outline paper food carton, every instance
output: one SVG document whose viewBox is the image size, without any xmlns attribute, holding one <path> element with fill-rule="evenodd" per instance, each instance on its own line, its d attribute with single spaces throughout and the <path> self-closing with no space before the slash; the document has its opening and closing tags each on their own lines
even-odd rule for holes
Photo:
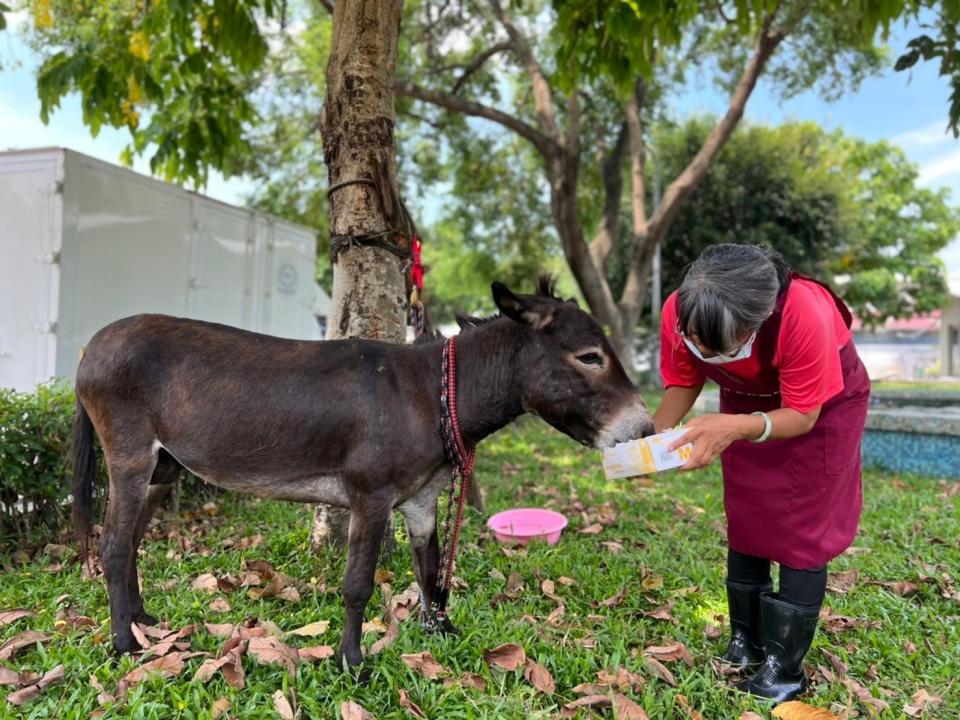
<svg viewBox="0 0 960 720">
<path fill-rule="evenodd" d="M 684 445 L 672 452 L 668 449 L 671 444 L 685 433 L 685 429 L 678 429 L 618 444 L 611 448 L 604 448 L 602 462 L 606 477 L 611 480 L 640 475 L 676 468 L 685 464 L 691 456 L 692 444 Z"/>
</svg>

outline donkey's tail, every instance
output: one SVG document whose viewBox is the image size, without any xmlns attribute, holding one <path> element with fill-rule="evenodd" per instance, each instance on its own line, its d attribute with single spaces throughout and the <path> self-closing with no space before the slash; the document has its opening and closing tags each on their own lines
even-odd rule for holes
<svg viewBox="0 0 960 720">
<path fill-rule="evenodd" d="M 94 427 L 86 410 L 78 399 L 77 401 L 71 448 L 72 478 L 72 518 L 74 529 L 79 546 L 81 562 L 87 562 L 93 510 L 93 485 L 96 473 L 96 460 L 94 440 Z"/>
</svg>

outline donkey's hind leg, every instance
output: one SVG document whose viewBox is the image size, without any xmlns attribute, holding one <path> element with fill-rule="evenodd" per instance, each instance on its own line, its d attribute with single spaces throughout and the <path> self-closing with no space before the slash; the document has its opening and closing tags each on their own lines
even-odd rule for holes
<svg viewBox="0 0 960 720">
<path fill-rule="evenodd" d="M 133 544 L 128 581 L 128 592 L 131 603 L 133 621 L 145 625 L 156 625 L 158 620 L 144 610 L 137 570 L 137 552 L 153 515 L 173 489 L 183 468 L 167 453 L 161 449 L 148 491 L 144 508 L 140 514 L 134 531 Z"/>
<path fill-rule="evenodd" d="M 158 458 L 151 438 L 137 442 L 130 438 L 125 438 L 122 444 L 104 443 L 109 477 L 109 497 L 103 534 L 100 545 L 100 558 L 106 578 L 114 649 L 120 653 L 131 652 L 139 648 L 131 629 L 131 624 L 134 619 L 134 610 L 131 586 L 137 585 L 134 538 L 147 501 L 149 484 Z"/>
</svg>

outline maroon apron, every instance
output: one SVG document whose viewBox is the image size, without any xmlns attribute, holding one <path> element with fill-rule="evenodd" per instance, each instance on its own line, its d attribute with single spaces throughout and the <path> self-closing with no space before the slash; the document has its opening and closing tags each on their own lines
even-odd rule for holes
<svg viewBox="0 0 960 720">
<path fill-rule="evenodd" d="M 822 566 L 849 547 L 857 531 L 862 502 L 861 473 L 861 445 L 870 391 L 870 381 L 851 339 L 840 351 L 844 388 L 823 404 L 818 420 L 810 432 L 802 436 L 759 443 L 738 440 L 722 453 L 725 510 L 727 518 L 729 547 L 744 554 L 770 559 L 797 570 Z M 722 365 L 707 364 L 688 351 L 692 363 L 720 386 L 720 413 L 768 412 L 781 407 L 779 372 L 773 365 L 787 289 L 782 290 L 774 311 L 758 332 L 753 347 L 762 369 L 759 377 L 746 381 L 725 371 Z M 827 285 L 814 280 L 829 291 L 848 327 L 852 324 L 849 310 Z M 790 279 L 812 280 L 793 272 Z"/>
</svg>

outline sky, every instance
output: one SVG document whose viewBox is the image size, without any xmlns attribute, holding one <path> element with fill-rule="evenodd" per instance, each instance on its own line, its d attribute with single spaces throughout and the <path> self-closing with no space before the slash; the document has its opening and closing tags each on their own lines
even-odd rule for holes
<svg viewBox="0 0 960 720">
<path fill-rule="evenodd" d="M 840 128 L 846 133 L 872 141 L 887 140 L 898 144 L 919 168 L 919 183 L 932 188 L 949 187 L 953 203 L 960 206 L 960 142 L 947 131 L 947 105 L 950 89 L 946 78 L 939 78 L 935 63 L 920 63 L 910 71 L 897 73 L 891 69 L 865 81 L 856 93 L 849 93 L 836 102 L 826 102 L 811 91 L 783 103 L 762 79 L 749 100 L 745 116 L 748 121 L 775 124 L 790 120 L 811 120 L 828 129 Z M 0 149 L 56 146 L 69 148 L 115 163 L 128 140 L 127 132 L 105 128 L 93 139 L 83 124 L 78 95 L 68 97 L 46 126 L 40 121 L 34 74 L 37 62 L 32 52 L 16 37 L 16 26 L 28 20 L 23 14 L 15 14 L 9 29 L 0 33 Z M 676 99 L 672 114 L 679 118 L 698 112 L 722 113 L 727 99 L 707 85 L 693 87 Z M 254 188 L 251 182 L 242 178 L 227 180 L 213 172 L 205 193 L 224 202 L 241 204 L 244 196 Z M 960 238 L 942 253 L 956 293 L 960 293 Z M 916 26 L 896 26 L 889 41 L 892 58 L 899 56 L 908 39 L 919 33 Z M 135 169 L 148 174 L 146 159 L 137 159 Z"/>
</svg>

